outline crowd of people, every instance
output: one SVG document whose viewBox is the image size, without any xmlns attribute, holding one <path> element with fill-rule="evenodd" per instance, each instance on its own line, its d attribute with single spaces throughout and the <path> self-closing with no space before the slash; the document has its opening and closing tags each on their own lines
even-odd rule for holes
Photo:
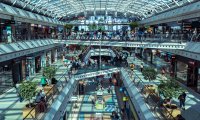
<svg viewBox="0 0 200 120">
<path fill-rule="evenodd" d="M 95 31 L 86 31 L 74 32 L 70 32 L 66 34 L 66 39 L 74 39 L 91 40 L 95 39 L 112 40 L 122 40 L 126 41 L 130 40 L 135 41 L 155 40 L 164 41 L 176 40 L 195 41 L 199 41 L 200 37 L 200 33 L 198 33 L 194 31 L 193 33 L 187 32 L 188 33 L 173 32 L 169 33 L 171 32 L 167 31 L 163 33 L 155 33 L 149 32 L 146 30 L 130 31 L 132 30 L 121 31 L 123 30 L 110 31 L 106 31 L 99 30 Z"/>
</svg>

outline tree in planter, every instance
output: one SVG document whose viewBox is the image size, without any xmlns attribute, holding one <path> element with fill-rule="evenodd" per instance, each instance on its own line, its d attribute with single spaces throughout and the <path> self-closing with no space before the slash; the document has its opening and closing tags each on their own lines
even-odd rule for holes
<svg viewBox="0 0 200 120">
<path fill-rule="evenodd" d="M 179 86 L 178 82 L 172 79 L 171 80 L 161 81 L 161 82 L 158 86 L 158 90 L 160 94 L 162 94 L 165 98 L 169 99 L 170 98 L 178 98 L 178 96 L 182 93 L 186 91 L 181 87 Z"/>
<path fill-rule="evenodd" d="M 144 68 L 142 72 L 143 75 L 145 79 L 151 81 L 156 79 L 158 73 L 155 71 L 155 69 L 148 67 L 146 68 Z"/>
<path fill-rule="evenodd" d="M 93 24 L 88 26 L 89 31 L 93 31 L 97 29 L 97 26 L 94 22 Z"/>
<path fill-rule="evenodd" d="M 139 26 L 137 22 L 131 22 L 129 25 L 131 29 L 131 30 L 135 30 L 135 28 Z"/>
<path fill-rule="evenodd" d="M 29 102 L 28 107 L 31 107 L 31 100 L 34 96 L 35 98 L 36 92 L 37 83 L 35 82 L 25 81 L 27 82 L 23 82 L 19 87 L 19 92 L 21 96 L 24 100 L 28 100 Z"/>
<path fill-rule="evenodd" d="M 158 86 L 158 90 L 160 95 L 163 95 L 165 99 L 167 99 L 171 101 L 172 98 L 178 98 L 180 94 L 181 94 L 186 91 L 180 86 L 179 86 L 178 82 L 173 79 L 170 80 L 162 81 L 161 82 Z M 170 106 L 171 108 L 171 105 Z"/>
<path fill-rule="evenodd" d="M 65 26 L 64 26 L 68 33 L 69 32 L 72 30 L 73 26 L 72 24 L 65 24 Z"/>
<path fill-rule="evenodd" d="M 45 67 L 43 70 L 43 73 L 45 77 L 49 80 L 52 80 L 53 77 L 54 79 L 57 69 L 53 66 L 47 66 L 49 67 Z M 53 82 L 54 81 L 52 81 L 52 82 Z"/>
</svg>

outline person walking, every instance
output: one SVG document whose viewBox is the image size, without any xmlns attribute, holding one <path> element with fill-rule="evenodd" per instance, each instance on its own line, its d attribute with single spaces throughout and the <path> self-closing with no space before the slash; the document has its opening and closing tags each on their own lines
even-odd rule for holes
<svg viewBox="0 0 200 120">
<path fill-rule="evenodd" d="M 141 73 L 143 70 L 143 66 L 144 68 L 143 63 L 141 63 L 140 67 Z"/>
<path fill-rule="evenodd" d="M 180 109 L 181 107 L 184 111 L 185 110 L 185 106 L 186 94 L 184 91 L 178 98 L 180 103 Z"/>
</svg>

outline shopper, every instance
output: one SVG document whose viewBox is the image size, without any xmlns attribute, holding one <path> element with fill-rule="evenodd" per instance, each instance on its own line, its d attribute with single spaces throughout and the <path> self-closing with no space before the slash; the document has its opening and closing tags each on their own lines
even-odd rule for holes
<svg viewBox="0 0 200 120">
<path fill-rule="evenodd" d="M 166 69 L 162 68 L 161 72 L 164 77 L 165 74 L 165 70 Z"/>
<path fill-rule="evenodd" d="M 141 73 L 143 70 L 143 66 L 144 68 L 143 63 L 141 63 L 140 67 Z"/>
<path fill-rule="evenodd" d="M 180 104 L 180 109 L 181 107 L 184 111 L 185 107 L 186 94 L 184 91 L 179 97 L 178 97 Z"/>
<path fill-rule="evenodd" d="M 44 75 L 43 73 L 43 75 L 40 82 L 42 86 L 42 87 L 46 86 L 47 83 L 46 78 Z"/>
</svg>

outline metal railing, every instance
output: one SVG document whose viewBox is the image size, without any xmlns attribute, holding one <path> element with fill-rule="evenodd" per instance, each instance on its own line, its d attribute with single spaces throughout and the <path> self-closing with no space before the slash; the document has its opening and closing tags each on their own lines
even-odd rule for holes
<svg viewBox="0 0 200 120">
<path fill-rule="evenodd" d="M 9 35 L 4 35 L 0 36 L 0 42 L 3 43 L 13 42 L 30 40 L 45 39 L 54 39 L 73 40 L 103 40 L 122 41 L 141 41 L 158 42 L 199 42 L 200 40 L 200 33 L 195 34 L 187 33 L 171 33 L 159 34 L 141 33 L 131 33 L 123 35 L 124 34 L 113 32 L 109 32 L 102 34 L 94 34 L 94 32 L 85 32 L 83 33 L 79 32 L 75 33 L 68 35 L 59 34 L 57 35 L 27 35 L 29 34 L 23 35 L 13 35 L 15 34 Z M 9 40 L 10 38 L 10 42 Z"/>
<path fill-rule="evenodd" d="M 66 74 L 67 76 L 68 71 L 66 71 L 68 70 L 64 71 L 62 75 L 58 80 L 58 81 L 52 88 L 48 90 L 46 94 L 45 107 L 45 111 L 43 112 L 41 112 L 39 108 L 40 108 L 40 105 L 39 104 L 35 104 L 35 105 L 27 114 L 23 119 L 23 120 L 34 119 L 36 120 L 43 119 L 45 114 L 51 106 L 51 105 L 54 101 L 55 100 L 57 95 L 59 95 L 64 87 L 68 82 L 62 80 L 60 79 L 65 79 Z"/>
<path fill-rule="evenodd" d="M 129 76 L 134 80 L 132 81 L 139 91 L 141 95 L 142 95 L 147 105 L 150 106 L 150 110 L 153 112 L 151 113 L 155 113 L 156 117 L 160 119 L 164 119 L 162 118 L 169 120 L 177 120 L 175 119 L 177 118 L 172 115 L 173 109 L 169 110 L 167 107 L 163 106 L 163 103 L 161 101 L 162 98 L 160 97 L 159 93 L 156 93 L 156 88 L 155 91 L 152 91 L 149 86 L 151 85 L 146 83 L 137 75 L 137 73 L 131 70 L 130 70 L 128 74 L 129 74 Z M 159 113 L 160 115 L 156 114 Z"/>
<path fill-rule="evenodd" d="M 75 33 L 71 35 L 69 35 L 65 38 L 62 39 L 71 40 L 104 40 L 121 41 L 150 41 L 167 42 L 187 42 L 194 41 L 194 40 L 192 39 L 197 38 L 198 40 L 195 41 L 200 41 L 199 40 L 199 36 L 198 37 L 192 37 L 195 35 L 191 34 L 187 34 L 179 33 L 181 34 L 176 33 L 164 34 L 153 34 L 145 33 L 139 34 L 139 33 L 123 35 L 119 34 L 113 34 L 115 33 L 109 34 L 110 33 L 102 35 L 95 34 L 91 32 L 90 34 L 84 33 Z"/>
</svg>

